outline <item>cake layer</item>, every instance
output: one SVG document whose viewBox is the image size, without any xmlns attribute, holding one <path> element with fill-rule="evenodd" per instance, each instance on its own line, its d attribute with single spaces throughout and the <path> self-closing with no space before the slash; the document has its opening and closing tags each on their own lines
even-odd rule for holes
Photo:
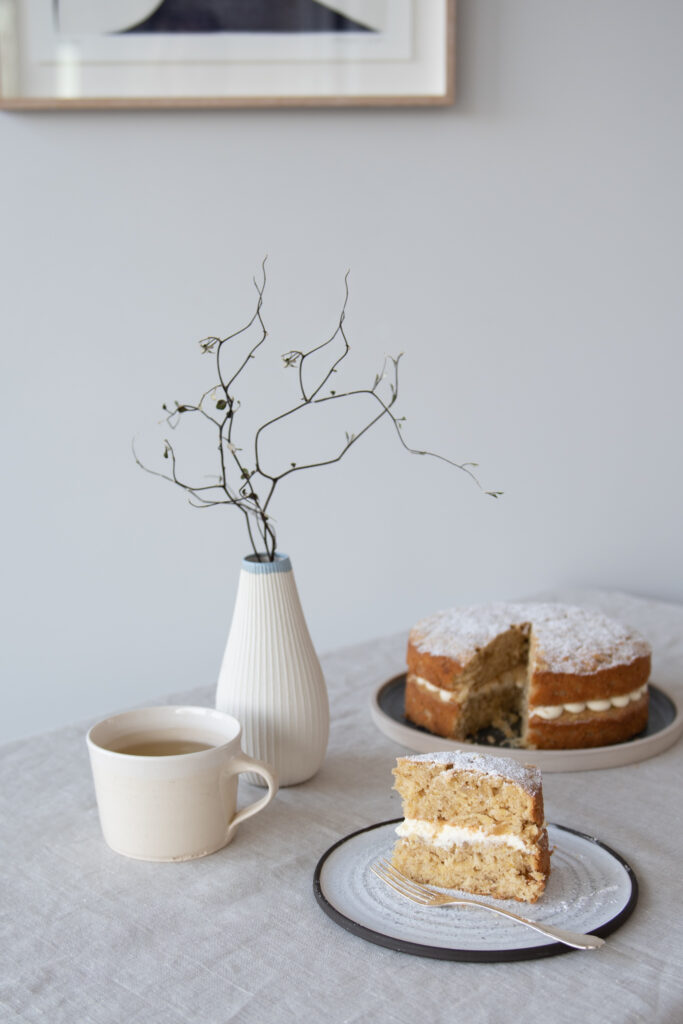
<svg viewBox="0 0 683 1024">
<path fill-rule="evenodd" d="M 443 612 L 416 625 L 410 633 L 407 656 L 408 673 L 423 678 L 444 689 L 454 691 L 467 687 L 480 679 L 489 680 L 499 677 L 506 671 L 526 662 L 528 658 L 529 638 L 529 623 L 514 624 L 508 619 L 507 624 L 499 633 L 480 637 L 481 642 L 459 658 L 448 654 L 448 646 L 444 641 L 446 625 L 451 613 Z"/>
<path fill-rule="evenodd" d="M 540 671 L 577 675 L 590 675 L 598 671 L 631 663 L 650 654 L 649 644 L 639 633 L 595 611 L 558 604 L 530 603 L 496 603 L 488 605 L 450 609 L 436 614 L 418 623 L 411 632 L 410 643 L 416 654 L 427 654 L 434 658 L 442 658 L 461 667 L 455 670 L 456 677 L 469 662 L 506 633 L 515 632 L 523 637 L 533 628 L 536 667 Z M 519 649 L 523 642 L 517 637 L 515 643 Z"/>
<path fill-rule="evenodd" d="M 405 715 L 408 720 L 426 729 L 437 736 L 461 740 L 465 740 L 464 723 L 461 713 L 461 703 L 453 701 L 445 702 L 422 687 L 415 682 L 415 677 L 408 675 L 405 688 Z"/>
<path fill-rule="evenodd" d="M 621 742 L 640 733 L 648 724 L 648 696 L 647 691 L 641 698 L 623 708 L 612 708 L 608 711 L 593 712 L 588 710 L 578 714 L 565 713 L 551 721 L 535 716 L 529 718 L 526 736 L 526 747 L 542 749 L 572 749 L 596 747 Z"/>
<path fill-rule="evenodd" d="M 530 670 L 529 704 L 534 705 L 549 705 L 570 702 L 594 700 L 626 695 L 646 684 L 649 678 L 651 667 L 651 661 L 649 653 L 627 664 L 598 670 L 588 675 L 574 675 L 564 672 L 551 672 L 539 670 L 532 658 Z"/>
<path fill-rule="evenodd" d="M 473 692 L 469 690 L 458 698 L 452 692 L 433 687 L 426 687 L 423 682 L 410 675 L 406 679 L 405 698 L 406 717 L 439 736 L 464 740 L 468 736 L 493 723 L 500 717 L 518 712 L 521 701 L 521 687 L 495 682 L 486 685 Z"/>
<path fill-rule="evenodd" d="M 522 765 L 509 759 L 457 751 L 398 758 L 394 772 L 396 789 L 403 799 L 403 811 L 405 819 L 421 819 L 499 834 L 507 833 L 522 836 L 525 842 L 534 841 L 545 826 L 540 772 L 535 767 Z"/>
<path fill-rule="evenodd" d="M 408 877 L 423 884 L 461 890 L 477 895 L 536 903 L 545 888 L 550 858 L 546 836 L 533 855 L 503 846 L 468 844 L 451 850 L 430 846 L 420 841 L 402 839 L 395 847 L 392 862 L 396 868 Z"/>
</svg>

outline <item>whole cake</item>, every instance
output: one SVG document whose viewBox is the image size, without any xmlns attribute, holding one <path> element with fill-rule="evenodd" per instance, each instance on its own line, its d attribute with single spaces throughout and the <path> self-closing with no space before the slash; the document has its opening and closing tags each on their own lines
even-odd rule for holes
<svg viewBox="0 0 683 1024">
<path fill-rule="evenodd" d="M 418 882 L 499 898 L 535 902 L 544 890 L 550 870 L 550 856 L 544 815 L 541 772 L 533 766 L 520 764 L 512 759 L 456 751 L 400 757 L 394 772 L 396 789 L 403 799 L 404 820 L 396 829 L 399 839 L 394 849 L 392 863 L 399 871 Z"/>
<path fill-rule="evenodd" d="M 595 611 L 557 604 L 497 604 L 449 609 L 419 622 L 411 631 L 408 644 L 405 708 L 406 718 L 439 736 L 463 740 L 489 725 L 505 726 L 515 715 L 520 719 L 518 745 L 529 748 L 563 749 L 609 745 L 631 738 L 646 727 L 648 715 L 648 684 L 651 662 L 651 647 L 639 633 Z"/>
</svg>

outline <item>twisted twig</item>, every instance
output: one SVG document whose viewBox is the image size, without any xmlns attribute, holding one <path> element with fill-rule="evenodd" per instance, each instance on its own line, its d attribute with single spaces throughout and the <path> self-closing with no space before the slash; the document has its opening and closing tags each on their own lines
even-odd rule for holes
<svg viewBox="0 0 683 1024">
<path fill-rule="evenodd" d="M 397 417 L 392 410 L 398 398 L 400 356 L 386 358 L 371 387 L 321 393 L 348 355 L 350 347 L 344 328 L 349 295 L 348 272 L 345 276 L 345 296 L 336 328 L 327 340 L 306 351 L 293 350 L 282 356 L 285 368 L 297 367 L 300 398 L 291 408 L 267 420 L 256 430 L 253 440 L 253 470 L 248 467 L 232 437 L 240 406 L 232 387 L 269 336 L 261 313 L 266 283 L 266 260 L 263 260 L 261 281 L 253 280 L 258 297 L 254 314 L 244 326 L 224 338 L 209 336 L 200 342 L 201 352 L 214 354 L 218 382 L 206 391 L 196 404 L 176 404 L 171 410 L 164 404 L 167 425 L 174 430 L 185 414 L 198 413 L 216 428 L 220 473 L 216 484 L 196 486 L 179 479 L 175 451 L 169 440 L 165 438 L 163 456 L 171 461 L 171 473 L 164 473 L 147 467 L 138 456 L 133 442 L 133 453 L 136 463 L 145 471 L 174 483 L 185 490 L 193 507 L 204 508 L 226 505 L 235 505 L 244 515 L 251 547 L 256 556 L 274 560 L 277 547 L 275 527 L 268 510 L 278 484 L 293 473 L 336 463 L 381 419 L 389 417 L 403 447 L 411 454 L 433 457 L 467 473 L 481 490 L 481 485 L 472 470 L 477 464 L 470 462 L 459 463 L 434 452 L 413 448 L 406 443 L 401 430 L 406 417 Z M 299 465 L 294 463 L 278 474 L 267 473 L 261 462 L 260 445 L 264 432 L 307 407 L 327 402 L 345 400 L 357 396 L 368 396 L 377 409 L 358 433 L 345 433 L 345 442 L 332 457 Z M 304 381 L 304 366 L 308 358 L 330 346 L 339 337 L 343 340 L 343 349 L 325 370 L 318 383 L 307 391 Z M 222 363 L 225 346 L 258 324 L 260 335 L 231 376 L 224 374 Z M 387 364 L 392 368 L 389 383 L 390 396 L 387 401 L 377 393 L 380 383 L 387 378 Z M 203 406 L 210 396 L 214 398 L 220 417 L 212 416 Z M 228 483 L 228 460 L 239 476 L 237 486 Z M 488 496 L 499 497 L 500 491 L 484 491 Z M 266 486 L 264 498 L 259 492 L 259 482 Z"/>
</svg>

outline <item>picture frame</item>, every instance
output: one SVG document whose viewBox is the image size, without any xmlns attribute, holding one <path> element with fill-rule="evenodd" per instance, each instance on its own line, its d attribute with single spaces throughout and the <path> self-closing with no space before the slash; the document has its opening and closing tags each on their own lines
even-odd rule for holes
<svg viewBox="0 0 683 1024">
<path fill-rule="evenodd" d="M 232 0 L 0 0 L 0 109 L 20 111 L 47 109 L 407 106 L 444 106 L 454 102 L 456 0 Z"/>
</svg>

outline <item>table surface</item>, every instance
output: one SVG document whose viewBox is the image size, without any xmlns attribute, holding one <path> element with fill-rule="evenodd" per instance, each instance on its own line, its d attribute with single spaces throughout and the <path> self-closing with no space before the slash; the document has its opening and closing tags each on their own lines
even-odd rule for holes
<svg viewBox="0 0 683 1024">
<path fill-rule="evenodd" d="M 400 816 L 400 801 L 391 788 L 394 758 L 405 751 L 375 730 L 369 715 L 370 695 L 381 681 L 401 670 L 406 636 L 398 635 L 333 653 L 322 659 L 330 694 L 332 727 L 327 757 L 322 770 L 309 783 L 282 790 L 267 811 L 242 825 L 231 846 L 207 858 L 183 864 L 153 864 L 129 860 L 110 851 L 101 838 L 84 739 L 86 722 L 0 748 L 2 878 L 0 965 L 0 1020 L 79 1024 L 191 1024 L 319 1022 L 503 1022 L 519 1019 L 548 1022 L 671 1022 L 683 1020 L 681 826 L 682 742 L 647 762 L 609 770 L 545 776 L 544 787 L 547 818 L 600 838 L 630 861 L 641 884 L 637 911 L 599 952 L 501 964 L 447 962 L 414 957 L 368 943 L 335 925 L 314 902 L 311 877 L 319 857 L 337 839 L 365 825 Z M 597 607 L 641 629 L 654 646 L 653 681 L 683 701 L 683 607 L 609 592 L 565 590 L 539 596 Z M 168 703 L 213 703 L 211 688 L 166 695 Z M 261 792 L 241 781 L 240 802 L 250 801 Z"/>
</svg>

